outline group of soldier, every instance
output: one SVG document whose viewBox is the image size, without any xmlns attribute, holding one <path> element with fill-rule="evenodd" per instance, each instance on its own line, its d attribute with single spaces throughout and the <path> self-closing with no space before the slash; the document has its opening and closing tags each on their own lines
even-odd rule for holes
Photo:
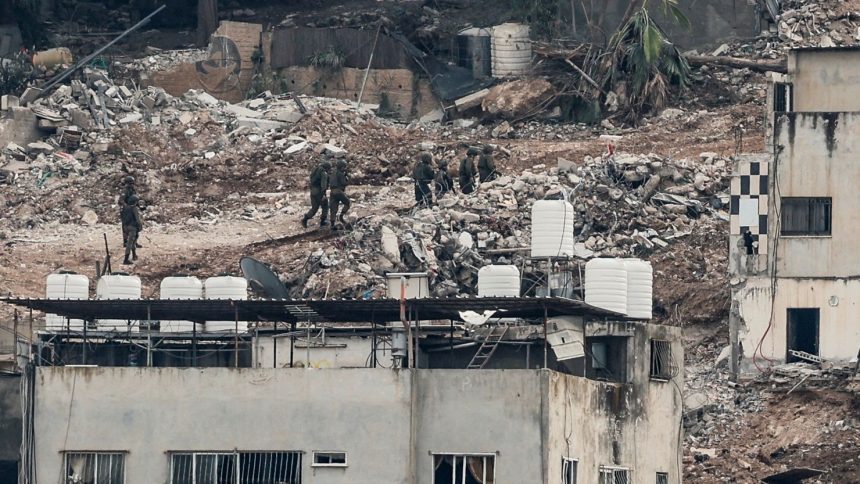
<svg viewBox="0 0 860 484">
<path fill-rule="evenodd" d="M 311 203 L 311 208 L 303 217 L 301 222 L 303 227 L 307 228 L 309 222 L 321 208 L 321 227 L 328 226 L 330 220 L 333 227 L 337 227 L 337 223 L 345 224 L 345 215 L 351 205 L 350 199 L 346 194 L 346 188 L 350 183 L 347 159 L 339 158 L 334 165 L 330 159 L 325 159 L 311 171 L 309 183 Z"/>
<path fill-rule="evenodd" d="M 439 159 L 435 171 L 433 167 L 433 159 L 430 153 L 424 152 L 419 155 L 419 159 L 414 168 L 412 173 L 415 189 L 415 201 L 418 206 L 429 206 L 433 204 L 433 195 L 435 191 L 436 201 L 450 192 L 456 193 L 456 189 L 452 178 L 449 172 L 447 159 Z M 460 190 L 464 194 L 470 194 L 477 188 L 476 175 L 479 182 L 483 183 L 491 181 L 498 176 L 493 158 L 491 146 L 487 145 L 480 150 L 474 147 L 468 148 L 466 155 L 460 162 L 457 174 Z M 477 168 L 475 162 L 475 157 L 478 157 Z"/>
</svg>

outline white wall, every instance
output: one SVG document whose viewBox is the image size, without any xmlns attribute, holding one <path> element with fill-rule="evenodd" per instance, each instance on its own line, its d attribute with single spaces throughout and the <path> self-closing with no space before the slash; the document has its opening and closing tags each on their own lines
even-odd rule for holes
<svg viewBox="0 0 860 484">
<path fill-rule="evenodd" d="M 834 49 L 830 50 L 798 51 L 790 53 L 788 65 L 794 87 L 794 111 L 819 112 L 860 111 L 860 49 Z"/>
<path fill-rule="evenodd" d="M 311 335 L 313 342 L 309 350 L 306 343 L 307 337 L 303 335 L 296 340 L 293 356 L 294 365 L 321 369 L 328 368 L 364 368 L 369 366 L 369 359 L 372 349 L 372 339 L 368 337 L 354 337 L 332 336 L 326 335 L 324 345 L 316 329 Z M 255 356 L 254 360 L 262 368 L 271 368 L 275 366 L 275 358 L 279 368 L 289 367 L 291 342 L 289 337 L 272 338 L 271 336 L 262 336 L 252 345 Z M 383 366 L 390 367 L 391 363 L 390 351 L 383 352 L 380 348 L 377 357 Z M 277 351 L 274 345 L 277 340 Z"/>
</svg>

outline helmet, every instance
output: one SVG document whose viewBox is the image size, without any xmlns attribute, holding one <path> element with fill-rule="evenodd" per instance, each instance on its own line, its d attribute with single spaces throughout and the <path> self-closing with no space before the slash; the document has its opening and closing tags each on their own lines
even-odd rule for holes
<svg viewBox="0 0 860 484">
<path fill-rule="evenodd" d="M 135 178 L 133 176 L 127 175 L 129 176 L 124 177 L 123 182 L 127 184 L 132 184 L 135 182 Z"/>
<path fill-rule="evenodd" d="M 129 205 L 134 205 L 138 203 L 139 201 L 139 197 L 136 195 L 131 195 L 128 199 L 127 201 Z"/>
<path fill-rule="evenodd" d="M 321 164 L 321 165 L 323 169 L 327 170 L 331 169 L 332 165 L 331 161 L 327 160 L 324 160 Z"/>
<path fill-rule="evenodd" d="M 478 149 L 474 147 L 470 147 L 467 151 L 467 156 L 476 156 L 479 154 L 479 150 Z"/>
<path fill-rule="evenodd" d="M 348 163 L 346 159 L 339 159 L 336 164 L 338 168 L 346 168 Z"/>
<path fill-rule="evenodd" d="M 442 159 L 438 161 L 438 166 L 441 168 L 446 168 L 448 165 L 448 161 L 444 159 Z"/>
<path fill-rule="evenodd" d="M 492 153 L 493 149 L 492 146 L 488 145 L 484 145 L 483 149 L 483 153 L 485 154 L 489 154 Z"/>
<path fill-rule="evenodd" d="M 420 156 L 420 161 L 424 163 L 428 163 L 432 162 L 432 156 L 430 153 L 426 152 L 422 152 Z"/>
</svg>

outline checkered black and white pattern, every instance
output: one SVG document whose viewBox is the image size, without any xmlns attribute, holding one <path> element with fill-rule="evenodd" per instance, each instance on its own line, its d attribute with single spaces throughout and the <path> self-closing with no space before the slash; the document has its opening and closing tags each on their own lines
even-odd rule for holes
<svg viewBox="0 0 860 484">
<path fill-rule="evenodd" d="M 749 230 L 753 237 L 754 242 L 757 242 L 758 253 L 763 254 L 767 253 L 768 207 L 768 193 L 769 175 L 767 162 L 739 161 L 738 166 L 738 171 L 732 179 L 731 184 L 730 219 L 730 235 L 739 236 Z"/>
</svg>

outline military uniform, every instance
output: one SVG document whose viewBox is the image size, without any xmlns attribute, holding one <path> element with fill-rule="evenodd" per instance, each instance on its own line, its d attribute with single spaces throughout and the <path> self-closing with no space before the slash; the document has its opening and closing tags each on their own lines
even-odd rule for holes
<svg viewBox="0 0 860 484">
<path fill-rule="evenodd" d="M 446 162 L 442 161 L 439 164 L 435 179 L 435 189 L 437 200 L 449 192 L 455 191 L 454 182 L 448 172 L 448 166 Z"/>
<path fill-rule="evenodd" d="M 351 206 L 350 198 L 345 193 L 345 189 L 349 183 L 349 176 L 347 170 L 347 165 L 345 161 L 341 159 L 336 166 L 331 176 L 329 185 L 330 189 L 331 206 L 330 219 L 333 225 L 337 221 L 344 222 L 344 216 Z M 343 205 L 343 209 L 338 217 L 338 210 L 340 205 Z"/>
<path fill-rule="evenodd" d="M 136 193 L 134 185 L 134 177 L 128 176 L 123 179 L 123 187 L 119 198 L 120 216 L 122 218 L 123 209 L 128 205 L 132 196 L 136 196 Z M 128 236 L 124 223 L 122 223 L 123 229 L 122 233 L 123 237 L 123 245 L 125 246 Z"/>
<path fill-rule="evenodd" d="M 479 177 L 480 183 L 491 181 L 497 177 L 496 169 L 492 154 L 492 148 L 488 146 L 485 146 L 478 162 Z"/>
<path fill-rule="evenodd" d="M 323 226 L 327 225 L 327 220 L 329 207 L 327 195 L 327 191 L 329 186 L 329 171 L 332 164 L 328 161 L 323 161 L 315 167 L 310 176 L 310 190 L 311 208 L 304 216 L 302 220 L 302 226 L 307 228 L 307 222 L 316 215 L 318 210 L 322 209 L 320 225 Z"/>
<path fill-rule="evenodd" d="M 123 228 L 123 232 L 128 236 L 124 242 L 125 248 L 125 256 L 123 264 L 131 264 L 130 255 L 133 260 L 137 260 L 136 249 L 136 245 L 139 232 L 142 227 L 142 218 L 139 209 L 137 205 L 138 201 L 138 197 L 135 194 L 128 199 L 128 203 L 122 208 L 121 216 Z"/>
<path fill-rule="evenodd" d="M 472 193 L 474 190 L 476 170 L 474 158 L 478 153 L 476 149 L 470 148 L 467 153 L 467 156 L 460 163 L 458 175 L 461 192 L 465 194 Z"/>
<path fill-rule="evenodd" d="M 432 205 L 432 192 L 430 186 L 434 179 L 434 173 L 430 164 L 432 157 L 427 153 L 423 153 L 414 168 L 412 176 L 415 184 L 415 198 L 417 205 Z"/>
</svg>

